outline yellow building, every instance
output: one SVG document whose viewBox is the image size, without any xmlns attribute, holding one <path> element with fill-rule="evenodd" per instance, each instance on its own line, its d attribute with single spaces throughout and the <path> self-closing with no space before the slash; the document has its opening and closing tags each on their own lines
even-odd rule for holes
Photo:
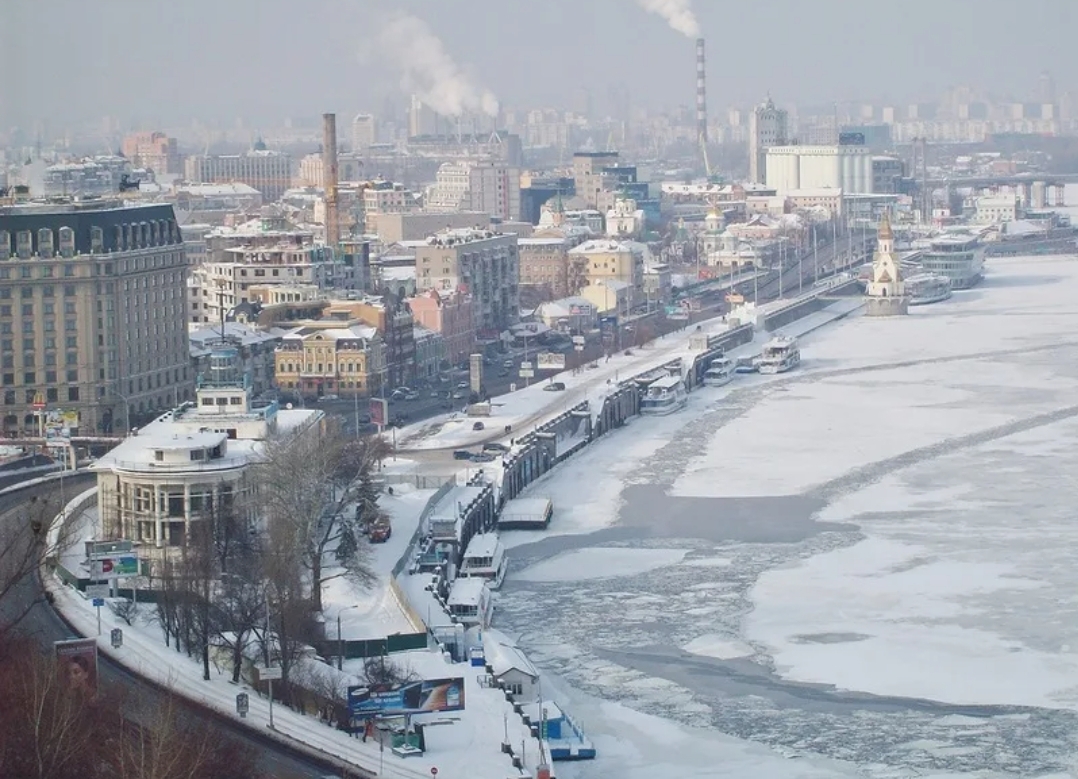
<svg viewBox="0 0 1078 779">
<path fill-rule="evenodd" d="M 376 329 L 356 320 L 344 321 L 316 321 L 306 322 L 284 336 L 276 352 L 276 384 L 281 390 L 307 397 L 369 395 L 376 394 L 380 388 L 385 366 L 383 342 Z"/>
<path fill-rule="evenodd" d="M 607 239 L 600 239 L 587 241 L 569 251 L 570 262 L 580 257 L 585 260 L 585 271 L 588 285 L 609 281 L 621 282 L 632 288 L 634 294 L 641 293 L 646 262 L 647 248 L 644 244 L 630 241 L 622 241 Z"/>
</svg>

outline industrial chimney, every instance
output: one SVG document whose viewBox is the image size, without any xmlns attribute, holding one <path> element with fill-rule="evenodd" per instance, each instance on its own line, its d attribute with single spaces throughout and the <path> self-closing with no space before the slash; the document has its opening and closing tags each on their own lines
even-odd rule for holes
<svg viewBox="0 0 1078 779">
<path fill-rule="evenodd" d="M 334 248 L 338 246 L 340 239 L 338 200 L 338 169 L 336 123 L 336 117 L 334 113 L 324 113 L 323 118 L 323 150 L 322 157 L 325 210 L 326 244 Z"/>
<path fill-rule="evenodd" d="M 705 42 L 703 38 L 697 38 L 696 44 L 697 78 L 696 113 L 698 141 L 701 145 L 707 143 L 706 79 L 705 58 Z"/>
</svg>

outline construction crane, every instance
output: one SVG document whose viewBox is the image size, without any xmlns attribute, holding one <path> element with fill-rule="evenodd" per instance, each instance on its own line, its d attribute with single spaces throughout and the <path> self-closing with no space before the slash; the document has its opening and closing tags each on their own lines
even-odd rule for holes
<svg viewBox="0 0 1078 779">
<path fill-rule="evenodd" d="M 722 177 L 713 172 L 710 164 L 707 146 L 705 139 L 701 136 L 699 140 L 701 151 L 708 183 L 721 184 L 723 183 Z"/>
</svg>

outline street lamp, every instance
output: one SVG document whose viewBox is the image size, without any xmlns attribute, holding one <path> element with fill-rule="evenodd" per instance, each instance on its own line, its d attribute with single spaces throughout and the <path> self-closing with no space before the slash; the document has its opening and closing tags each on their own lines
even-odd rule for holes
<svg viewBox="0 0 1078 779">
<path fill-rule="evenodd" d="M 120 392 L 115 381 L 110 386 L 112 393 L 123 401 L 125 409 L 125 431 L 128 435 L 131 429 L 130 420 L 130 411 L 129 398 L 121 392 Z"/>
<path fill-rule="evenodd" d="M 336 617 L 337 630 L 338 658 L 337 666 L 338 670 L 343 670 L 343 644 L 341 628 L 341 613 L 346 610 L 358 608 L 358 604 L 355 604 L 338 610 Z"/>
</svg>

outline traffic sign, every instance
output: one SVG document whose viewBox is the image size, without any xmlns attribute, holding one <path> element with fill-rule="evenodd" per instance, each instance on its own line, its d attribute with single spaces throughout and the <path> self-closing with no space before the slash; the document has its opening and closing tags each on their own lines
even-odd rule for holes
<svg viewBox="0 0 1078 779">
<path fill-rule="evenodd" d="M 104 606 L 105 602 L 104 598 L 93 598 L 92 603 L 93 606 L 99 608 Z"/>
<path fill-rule="evenodd" d="M 530 368 L 521 368 L 519 372 L 520 377 L 525 378 L 530 378 L 534 376 L 534 371 Z"/>
<path fill-rule="evenodd" d="M 236 709 L 241 718 L 245 718 L 249 710 L 249 695 L 246 693 L 238 693 L 236 696 Z"/>
<path fill-rule="evenodd" d="M 278 680 L 282 678 L 282 669 L 279 667 L 267 667 L 259 669 L 259 679 L 263 681 L 272 680 Z"/>
<path fill-rule="evenodd" d="M 86 596 L 93 599 L 98 599 L 108 597 L 110 590 L 110 586 L 107 584 L 94 584 L 86 586 Z"/>
<path fill-rule="evenodd" d="M 113 648 L 120 648 L 123 643 L 123 631 L 119 628 L 113 628 L 110 633 L 111 644 Z"/>
<path fill-rule="evenodd" d="M 430 770 L 430 772 L 433 776 L 437 776 L 438 772 L 438 771 L 437 767 L 433 766 L 432 766 Z"/>
</svg>

